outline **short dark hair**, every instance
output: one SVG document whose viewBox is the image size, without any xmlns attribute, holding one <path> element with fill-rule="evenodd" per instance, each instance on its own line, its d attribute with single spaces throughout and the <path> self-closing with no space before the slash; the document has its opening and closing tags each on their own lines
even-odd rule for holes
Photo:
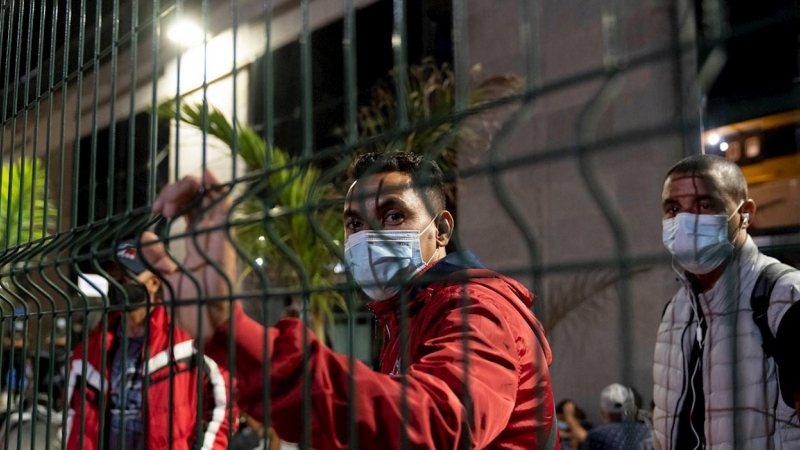
<svg viewBox="0 0 800 450">
<path fill-rule="evenodd" d="M 406 151 L 388 151 L 386 152 L 370 152 L 364 153 L 357 157 L 351 166 L 350 172 L 353 179 L 357 180 L 366 175 L 396 172 L 410 175 L 415 188 L 424 195 L 435 213 L 444 209 L 446 200 L 446 193 L 442 170 L 436 162 L 425 156 Z"/>
<path fill-rule="evenodd" d="M 567 398 L 562 400 L 556 404 L 556 414 L 564 414 L 564 407 L 567 403 L 572 402 L 575 406 L 575 412 L 576 418 L 580 421 L 586 421 L 587 417 L 586 413 L 578 406 L 576 402 L 572 400 Z"/>
<path fill-rule="evenodd" d="M 739 166 L 725 158 L 713 155 L 707 155 L 695 155 L 684 158 L 672 167 L 668 172 L 665 178 L 665 182 L 674 174 L 689 174 L 712 177 L 718 184 L 721 189 L 732 199 L 736 202 L 746 201 L 748 197 L 748 189 L 747 182 Z"/>
</svg>

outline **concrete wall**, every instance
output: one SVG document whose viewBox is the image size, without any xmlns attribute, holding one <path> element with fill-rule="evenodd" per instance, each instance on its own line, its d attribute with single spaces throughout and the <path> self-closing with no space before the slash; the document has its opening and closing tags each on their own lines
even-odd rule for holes
<svg viewBox="0 0 800 450">
<path fill-rule="evenodd" d="M 570 86 L 546 93 L 531 102 L 530 118 L 520 122 L 511 133 L 506 146 L 496 141 L 500 161 L 561 149 L 556 157 L 533 164 L 515 163 L 499 176 L 521 217 L 537 239 L 544 267 L 605 260 L 591 271 L 570 270 L 546 273 L 540 285 L 533 286 L 531 258 L 522 235 L 500 202 L 487 174 L 466 178 L 460 185 L 457 228 L 466 246 L 477 252 L 488 266 L 513 274 L 539 295 L 554 359 L 550 367 L 556 399 L 573 398 L 598 422 L 599 393 L 605 385 L 623 380 L 619 340 L 619 314 L 614 241 L 608 222 L 580 174 L 577 155 L 578 131 L 581 114 L 602 86 L 604 77 L 584 78 Z M 660 190 L 664 174 L 685 152 L 680 132 L 657 135 L 647 131 L 644 138 L 613 145 L 589 158 L 600 186 L 620 216 L 625 238 L 634 257 L 667 257 L 661 242 Z M 534 2 L 535 39 L 532 43 L 538 86 L 549 86 L 558 81 L 604 67 L 603 3 L 599 0 Z M 625 71 L 618 90 L 596 116 L 598 138 L 607 138 L 674 124 L 680 117 L 684 101 L 676 57 L 668 57 Z M 652 396 L 652 356 L 661 310 L 677 288 L 669 264 L 638 265 L 631 283 L 630 373 L 626 374 L 648 404 Z M 468 1 L 468 35 L 470 63 L 481 64 L 485 76 L 510 72 L 524 74 L 525 60 L 519 36 L 522 12 L 517 9 L 518 1 L 500 0 L 494 2 Z M 617 2 L 616 19 L 619 42 L 617 54 L 631 57 L 665 48 L 674 42 L 672 3 L 662 0 Z M 478 155 L 477 165 L 488 161 L 489 155 Z M 464 159 L 462 168 L 476 163 L 474 158 Z"/>
</svg>

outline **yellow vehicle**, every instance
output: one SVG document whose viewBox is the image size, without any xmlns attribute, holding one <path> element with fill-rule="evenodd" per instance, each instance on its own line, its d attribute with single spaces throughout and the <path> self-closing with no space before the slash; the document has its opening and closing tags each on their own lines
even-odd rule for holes
<svg viewBox="0 0 800 450">
<path fill-rule="evenodd" d="M 800 233 L 800 110 L 796 110 L 731 124 L 708 130 L 703 135 L 706 153 L 722 155 L 740 165 L 749 185 L 750 195 L 756 202 L 758 209 L 751 231 L 755 235 L 775 235 Z"/>
</svg>

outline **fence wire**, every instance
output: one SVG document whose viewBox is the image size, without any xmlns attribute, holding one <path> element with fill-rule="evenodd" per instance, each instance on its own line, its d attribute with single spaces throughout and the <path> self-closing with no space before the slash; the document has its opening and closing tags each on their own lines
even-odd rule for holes
<svg viewBox="0 0 800 450">
<path fill-rule="evenodd" d="M 663 177 L 670 165 L 702 148 L 703 102 L 728 61 L 728 43 L 798 22 L 797 7 L 743 23 L 728 23 L 726 2 L 707 0 L 631 5 L 609 0 L 568 7 L 550 1 L 518 0 L 493 3 L 398 0 L 163 0 L 0 1 L 1 187 L 0 297 L 2 446 L 6 449 L 194 448 L 273 449 L 294 443 L 301 448 L 472 448 L 527 441 L 546 449 L 557 400 L 578 395 L 584 403 L 597 402 L 594 387 L 614 381 L 652 393 L 652 351 L 660 309 L 675 291 L 671 262 L 643 214 L 657 219 Z M 453 213 L 447 248 L 456 267 L 471 264 L 460 251 L 472 248 L 492 269 L 522 281 L 539 298 L 531 307 L 553 343 L 553 366 L 538 373 L 554 390 L 527 399 L 528 428 L 481 431 L 497 420 L 484 410 L 490 396 L 477 373 L 491 367 L 484 349 L 505 343 L 475 341 L 473 316 L 485 314 L 470 296 L 474 275 L 422 275 L 413 281 L 360 286 L 400 291 L 396 317 L 368 301 L 346 260 L 347 211 L 369 211 L 382 196 L 397 193 L 391 184 L 362 192 L 358 185 L 384 169 L 369 165 L 355 186 L 347 168 L 362 154 L 407 150 L 438 162 L 443 170 L 445 206 L 421 194 L 418 212 L 440 228 L 445 207 Z M 461 288 L 446 322 L 418 324 L 419 293 L 443 280 Z M 411 367 L 444 343 L 418 340 L 448 323 L 462 336 L 452 359 L 429 362 L 425 383 Z M 550 222 L 547 215 L 584 209 L 591 236 L 569 236 L 581 224 L 580 213 Z M 575 361 L 570 348 L 614 347 L 597 353 L 609 360 Z M 629 99 L 653 91 L 670 112 Z M 420 193 L 437 189 L 435 176 L 413 179 Z M 358 217 L 366 229 L 382 230 L 384 217 Z M 437 364 L 458 366 L 446 381 L 436 377 Z M 386 340 L 397 361 L 382 361 L 378 352 Z M 562 104 L 569 115 L 544 117 Z M 754 103 L 769 106 L 776 98 L 765 94 Z M 569 325 L 580 307 L 589 318 Z M 520 342 L 537 342 L 542 337 L 531 331 Z M 626 448 L 639 448 L 630 429 Z M 368 402 L 358 400 L 368 392 L 381 392 Z M 660 157 L 652 148 L 672 147 Z M 387 375 L 370 378 L 369 368 Z"/>
</svg>

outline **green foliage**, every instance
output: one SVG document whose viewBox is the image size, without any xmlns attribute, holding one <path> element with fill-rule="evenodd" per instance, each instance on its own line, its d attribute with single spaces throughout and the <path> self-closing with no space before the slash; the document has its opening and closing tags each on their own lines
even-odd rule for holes
<svg viewBox="0 0 800 450">
<path fill-rule="evenodd" d="M 234 131 L 233 123 L 218 109 L 209 107 L 205 123 L 208 134 L 219 139 L 245 162 L 248 174 L 264 174 L 248 183 L 244 200 L 233 212 L 233 222 L 253 222 L 237 226 L 235 230 L 236 243 L 254 260 L 261 258 L 273 282 L 279 286 L 299 286 L 301 278 L 280 246 L 284 244 L 301 263 L 312 289 L 319 292 L 312 293 L 310 300 L 311 313 L 318 319 L 330 318 L 335 305 L 345 308 L 344 298 L 336 291 L 324 289 L 332 287 L 333 269 L 340 260 L 312 227 L 312 220 L 338 244 L 342 238 L 340 194 L 330 183 L 320 183 L 320 169 L 296 161 L 281 149 L 270 146 L 251 128 L 238 122 Z M 204 129 L 203 104 L 182 104 L 180 121 L 200 129 Z M 174 103 L 159 106 L 158 115 L 167 118 L 176 118 Z M 268 177 L 266 184 L 263 177 Z"/>
<path fill-rule="evenodd" d="M 375 139 L 375 143 L 362 147 L 362 151 L 376 151 L 403 150 L 421 153 L 437 152 L 436 159 L 445 174 L 455 170 L 459 157 L 466 157 L 465 152 L 480 151 L 486 148 L 491 135 L 496 127 L 496 118 L 491 114 L 475 114 L 465 121 L 449 119 L 456 112 L 456 93 L 455 74 L 445 65 L 440 67 L 433 60 L 427 59 L 422 64 L 409 66 L 406 104 L 410 128 L 419 128 L 406 135 L 393 134 L 398 128 L 398 105 L 395 86 L 396 71 L 373 88 L 370 102 L 359 109 L 358 126 L 360 137 Z M 503 75 L 487 79 L 470 89 L 467 107 L 473 107 L 492 100 L 520 93 L 524 87 L 524 81 L 516 75 Z M 477 65 L 471 74 L 476 77 L 480 69 Z"/>
<path fill-rule="evenodd" d="M 48 199 L 45 190 L 47 174 L 40 160 L 25 159 L 3 165 L 2 178 L 0 189 L 0 246 L 3 250 L 43 238 L 48 231 L 45 227 L 45 215 L 47 215 L 49 224 L 55 223 L 56 217 L 56 209 Z"/>
</svg>

